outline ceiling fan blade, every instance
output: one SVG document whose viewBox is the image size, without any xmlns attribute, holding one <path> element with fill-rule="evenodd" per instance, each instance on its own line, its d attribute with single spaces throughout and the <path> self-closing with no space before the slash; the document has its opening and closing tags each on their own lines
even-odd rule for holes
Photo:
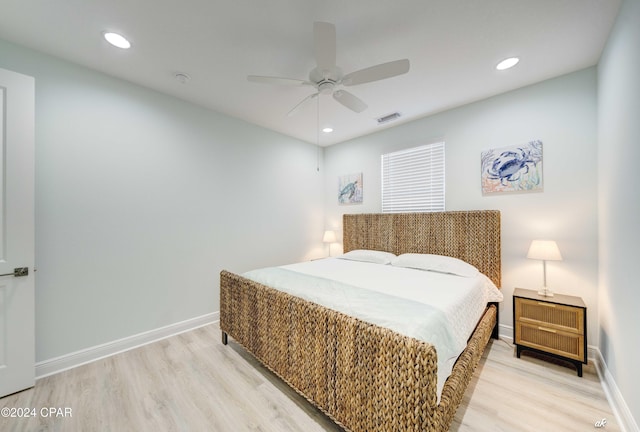
<svg viewBox="0 0 640 432">
<path fill-rule="evenodd" d="M 374 66 L 356 71 L 348 74 L 343 77 L 342 82 L 343 85 L 348 86 L 356 85 L 371 82 L 388 78 L 403 74 L 408 72 L 410 67 L 410 63 L 408 59 L 402 59 Z"/>
<path fill-rule="evenodd" d="M 308 96 L 295 106 L 288 112 L 287 116 L 292 116 L 304 105 L 308 102 L 317 97 L 318 97 L 319 93 L 315 93 Z"/>
<path fill-rule="evenodd" d="M 354 112 L 359 113 L 365 110 L 368 106 L 363 101 L 352 94 L 346 91 L 342 90 L 338 90 L 333 93 L 333 98 L 340 103 Z"/>
<path fill-rule="evenodd" d="M 333 70 L 336 66 L 336 32 L 335 27 L 332 23 L 318 22 L 314 22 L 314 33 L 315 55 L 317 65 L 319 69 L 328 71 Z"/>
<path fill-rule="evenodd" d="M 314 85 L 311 82 L 303 80 L 296 79 L 275 77 L 267 76 L 261 76 L 249 75 L 246 80 L 253 82 L 271 84 L 284 85 L 295 86 Z"/>
</svg>

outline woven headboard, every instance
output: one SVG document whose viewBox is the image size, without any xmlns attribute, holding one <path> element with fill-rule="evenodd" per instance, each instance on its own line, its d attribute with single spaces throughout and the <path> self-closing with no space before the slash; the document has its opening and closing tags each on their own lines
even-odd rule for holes
<svg viewBox="0 0 640 432">
<path fill-rule="evenodd" d="M 425 213 L 344 214 L 343 219 L 343 243 L 345 252 L 357 249 L 382 250 L 398 255 L 404 253 L 424 253 L 444 255 L 461 259 L 473 265 L 486 275 L 499 287 L 501 286 L 501 257 L 500 212 L 496 210 L 482 210 L 480 211 L 460 211 Z"/>
</svg>

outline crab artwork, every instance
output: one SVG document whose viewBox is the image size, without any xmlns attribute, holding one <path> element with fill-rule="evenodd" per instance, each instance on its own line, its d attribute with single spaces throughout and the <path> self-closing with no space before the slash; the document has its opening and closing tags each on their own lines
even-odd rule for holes
<svg viewBox="0 0 640 432">
<path fill-rule="evenodd" d="M 498 149 L 489 150 L 482 153 L 482 187 L 483 193 L 530 190 L 541 189 L 542 181 L 542 141 L 532 141 L 525 145 Z"/>
<path fill-rule="evenodd" d="M 529 172 L 529 164 L 534 164 L 535 166 L 536 161 L 530 157 L 530 152 L 519 147 L 518 151 L 506 151 L 501 153 L 493 162 L 487 172 L 488 178 L 498 180 L 500 180 L 501 184 L 506 185 L 506 181 L 510 182 L 519 180 L 521 176 Z"/>
</svg>

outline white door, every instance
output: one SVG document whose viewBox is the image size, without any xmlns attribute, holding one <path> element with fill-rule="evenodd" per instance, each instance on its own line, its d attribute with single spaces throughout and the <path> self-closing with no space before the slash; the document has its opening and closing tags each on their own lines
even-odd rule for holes
<svg viewBox="0 0 640 432">
<path fill-rule="evenodd" d="M 34 273 L 34 143 L 34 78 L 0 68 L 0 276 L 0 343 L 0 397 L 34 386 L 35 364 Z"/>
</svg>

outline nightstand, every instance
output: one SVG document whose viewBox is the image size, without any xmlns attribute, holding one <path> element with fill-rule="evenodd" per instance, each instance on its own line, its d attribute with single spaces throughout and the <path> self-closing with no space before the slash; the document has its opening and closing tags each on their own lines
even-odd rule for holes
<svg viewBox="0 0 640 432">
<path fill-rule="evenodd" d="M 578 376 L 582 378 L 582 365 L 587 363 L 587 338 L 586 333 L 587 309 L 582 299 L 578 297 L 556 294 L 552 297 L 543 297 L 533 290 L 515 288 L 513 295 L 514 340 L 518 359 L 523 349 L 530 350 L 566 360 L 572 363 L 576 366 Z"/>
</svg>

